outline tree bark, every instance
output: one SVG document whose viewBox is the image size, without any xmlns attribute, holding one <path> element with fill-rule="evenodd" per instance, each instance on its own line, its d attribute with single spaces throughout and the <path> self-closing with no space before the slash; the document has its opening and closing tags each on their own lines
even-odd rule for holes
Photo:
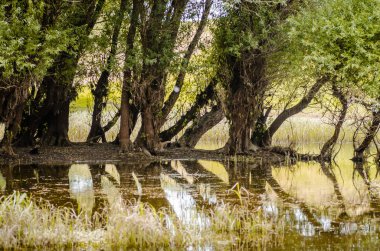
<svg viewBox="0 0 380 251">
<path fill-rule="evenodd" d="M 161 124 L 161 113 L 164 101 L 165 83 L 167 72 L 167 68 L 170 66 L 172 55 L 174 55 L 174 48 L 180 26 L 183 13 L 187 4 L 188 0 L 180 0 L 178 1 L 172 1 L 169 9 L 173 11 L 165 12 L 168 7 L 168 3 L 164 1 L 154 1 L 151 9 L 147 23 L 143 30 L 141 36 L 143 56 L 144 60 L 140 82 L 141 91 L 139 103 L 141 110 L 142 122 L 142 126 L 139 140 L 147 150 L 153 153 L 161 149 L 161 145 L 159 135 Z"/>
<path fill-rule="evenodd" d="M 0 93 L 0 122 L 5 122 L 5 129 L 4 136 L 1 143 L 3 152 L 10 156 L 15 156 L 12 146 L 13 139 L 20 129 L 20 125 L 22 118 L 22 116 L 26 101 L 29 95 L 29 91 L 25 87 L 30 86 L 26 84 L 21 87 L 13 87 L 2 93 Z"/>
<path fill-rule="evenodd" d="M 232 71 L 232 76 L 227 88 L 227 102 L 226 106 L 227 110 L 226 116 L 230 123 L 229 134 L 229 139 L 225 147 L 226 152 L 231 155 L 246 153 L 250 150 L 250 131 L 253 124 L 254 126 L 262 111 L 263 103 L 263 98 L 268 82 L 266 79 L 266 59 L 260 49 L 254 49 L 253 50 L 244 52 L 240 59 L 230 56 L 227 63 Z"/>
<path fill-rule="evenodd" d="M 61 105 L 57 111 L 56 109 L 56 113 L 50 114 L 47 117 L 47 122 L 49 126 L 47 127 L 47 131 L 44 135 L 42 139 L 42 144 L 52 146 L 67 146 L 71 144 L 68 136 L 69 118 L 69 113 L 70 99 L 66 99 Z"/>
<path fill-rule="evenodd" d="M 216 80 L 212 79 L 208 86 L 205 89 L 205 90 L 200 93 L 196 96 L 196 99 L 194 105 L 177 121 L 175 125 L 166 130 L 161 132 L 159 136 L 162 141 L 169 141 L 188 125 L 191 121 L 195 119 L 199 113 L 200 109 L 210 102 L 210 100 L 214 97 L 215 93 Z"/>
<path fill-rule="evenodd" d="M 132 57 L 132 53 L 134 46 L 134 42 L 137 28 L 140 9 L 140 4 L 138 0 L 133 0 L 133 5 L 131 17 L 131 21 L 127 37 L 126 50 L 125 55 L 124 70 L 123 81 L 121 103 L 120 114 L 120 124 L 119 141 L 122 152 L 129 151 L 131 146 L 130 141 L 130 95 L 130 91 L 132 84 L 132 72 L 131 67 L 129 64 Z"/>
<path fill-rule="evenodd" d="M 362 142 L 354 151 L 355 156 L 354 156 L 353 160 L 358 162 L 363 161 L 364 157 L 364 152 L 369 146 L 375 137 L 380 127 L 380 111 L 378 110 L 371 113 L 373 114 L 373 118 L 370 126 L 367 132 L 366 133 L 364 140 Z"/>
<path fill-rule="evenodd" d="M 207 21 L 211 8 L 212 4 L 212 0 L 206 0 L 204 10 L 202 14 L 201 20 L 194 36 L 188 47 L 186 52 L 182 60 L 181 65 L 180 71 L 177 77 L 177 79 L 173 90 L 170 94 L 169 98 L 166 100 L 162 109 L 162 119 L 161 126 L 164 124 L 165 120 L 173 108 L 180 94 L 180 91 L 183 85 L 187 70 L 189 62 L 193 54 L 202 34 L 207 23 Z"/>
<path fill-rule="evenodd" d="M 101 124 L 102 112 L 106 105 L 106 101 L 105 100 L 108 95 L 109 76 L 111 71 L 112 66 L 114 62 L 117 50 L 118 45 L 118 41 L 121 27 L 127 7 L 127 0 L 121 0 L 117 19 L 115 22 L 111 42 L 111 47 L 109 56 L 108 56 L 105 68 L 102 72 L 94 90 L 93 89 L 94 100 L 94 104 L 92 116 L 92 121 L 91 128 L 89 134 L 87 138 L 87 142 L 98 142 L 101 138 L 103 142 L 106 142 L 105 133 Z"/>
<path fill-rule="evenodd" d="M 181 136 L 178 142 L 181 146 L 185 146 L 187 147 L 194 148 L 199 141 L 203 135 L 224 119 L 224 113 L 220 105 L 214 105 L 210 111 L 204 114 L 204 115 L 193 120 L 193 124 L 190 127 L 186 129 L 185 133 Z"/>
<path fill-rule="evenodd" d="M 345 96 L 341 90 L 334 84 L 332 85 L 333 95 L 338 99 L 342 106 L 338 120 L 335 126 L 334 132 L 331 138 L 327 141 L 325 143 L 322 148 L 320 153 L 320 157 L 322 160 L 326 160 L 330 161 L 332 159 L 332 155 L 333 149 L 336 144 L 337 141 L 347 113 L 348 107 L 348 102 Z"/>
<path fill-rule="evenodd" d="M 328 81 L 327 77 L 323 77 L 319 79 L 318 79 L 308 92 L 297 104 L 292 107 L 288 108 L 281 112 L 271 124 L 268 129 L 264 132 L 263 139 L 263 141 L 259 143 L 259 146 L 264 147 L 270 146 L 272 142 L 272 137 L 285 121 L 292 116 L 300 112 L 308 106 L 311 102 L 322 86 Z"/>
</svg>

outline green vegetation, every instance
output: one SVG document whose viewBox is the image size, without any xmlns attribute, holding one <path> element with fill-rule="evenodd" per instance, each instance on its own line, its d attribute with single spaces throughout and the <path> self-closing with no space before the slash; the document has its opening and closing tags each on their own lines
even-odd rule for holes
<svg viewBox="0 0 380 251">
<path fill-rule="evenodd" d="M 299 14 L 289 18 L 287 25 L 288 33 L 291 42 L 289 48 L 291 48 L 291 54 L 296 55 L 292 58 L 292 62 L 302 64 L 304 69 L 311 70 L 316 77 L 325 76 L 331 78 L 340 85 L 340 88 L 348 88 L 353 93 L 357 92 L 361 96 L 366 95 L 376 99 L 380 97 L 379 85 L 380 79 L 378 72 L 380 65 L 380 45 L 379 41 L 380 31 L 380 14 L 378 10 L 380 7 L 380 2 L 376 0 L 363 1 L 359 0 L 336 0 L 332 1 L 317 1 L 313 2 L 304 10 Z M 297 55 L 301 60 L 297 60 Z"/>
<path fill-rule="evenodd" d="M 295 217 L 297 224 L 312 224 L 297 229 L 305 235 L 325 229 L 323 225 L 342 224 L 328 229 L 339 230 L 358 207 L 346 208 L 340 188 L 345 185 L 335 177 L 333 161 L 343 145 L 351 152 L 341 153 L 346 163 L 353 157 L 354 167 L 341 172 L 342 177 L 363 180 L 362 187 L 350 186 L 347 191 L 369 195 L 369 210 L 357 215 L 366 219 L 368 212 L 378 221 L 379 215 L 378 183 L 372 181 L 378 177 L 379 170 L 369 166 L 368 161 L 380 161 L 380 0 L 83 0 L 1 0 L 0 6 L 0 163 L 16 164 L 17 152 L 27 161 L 35 162 L 59 158 L 75 162 L 74 156 L 99 161 L 98 151 L 113 161 L 127 162 L 135 157 L 146 156 L 152 159 L 170 155 L 182 158 L 212 156 L 224 159 L 233 167 L 233 175 L 219 163 L 204 169 L 225 184 L 231 185 L 230 178 L 246 180 L 247 190 L 240 182 L 233 182 L 239 205 L 224 204 L 214 196 L 211 201 L 209 183 L 198 184 L 198 175 L 177 160 L 164 168 L 170 168 L 198 192 L 203 191 L 202 198 L 210 203 L 204 208 L 197 208 L 196 201 L 169 173 L 160 172 L 161 189 L 172 209 L 142 204 L 144 185 L 136 169 L 131 172 L 139 200 L 125 203 L 113 180 L 120 187 L 125 178 L 119 175 L 116 167 L 105 167 L 95 175 L 91 166 L 75 164 L 68 174 L 71 197 L 82 211 L 78 212 L 67 207 L 56 207 L 45 201 L 39 201 L 14 191 L 13 165 L 0 173 L 0 192 L 8 195 L 0 198 L 0 248 L 12 248 L 153 249 L 196 248 L 213 249 L 265 249 L 286 241 L 284 217 Z M 285 160 L 288 164 L 300 160 L 317 160 L 305 175 L 296 165 L 271 173 L 272 169 L 263 166 L 264 158 L 273 161 Z M 338 199 L 341 212 L 335 221 L 327 222 L 306 204 L 318 208 L 333 197 Z M 274 196 L 285 204 L 279 218 L 269 218 L 261 195 Z M 108 200 L 104 210 L 93 213 L 97 196 L 92 182 L 100 182 L 102 193 Z M 190 219 L 178 214 L 178 205 L 183 196 L 192 202 Z M 335 193 L 317 193 L 307 202 L 307 185 L 329 187 Z M 249 203 L 242 194 L 249 189 L 256 190 L 259 199 Z M 78 177 L 86 181 L 84 192 L 75 190 L 82 182 Z M 290 172 L 302 181 L 297 184 L 287 176 Z M 39 183 L 38 168 L 32 171 Z M 161 167 L 145 168 L 155 173 Z M 364 203 L 358 197 L 349 203 Z M 260 167 L 254 166 L 253 157 L 260 162 Z M 106 144 L 112 141 L 119 148 Z M 20 177 L 27 172 L 19 169 Z M 191 148 L 207 150 L 193 152 Z M 276 182 L 276 174 L 283 183 Z M 298 194 L 291 194 L 296 186 Z M 266 193 L 269 186 L 273 194 Z M 249 208 L 256 203 L 261 206 Z"/>
<path fill-rule="evenodd" d="M 170 141 L 180 147 L 195 147 L 201 138 L 222 121 L 227 120 L 228 127 L 220 132 L 225 152 L 229 155 L 249 154 L 252 149 L 273 147 L 277 143 L 292 145 L 299 141 L 311 142 L 326 140 L 320 155 L 326 160 L 330 160 L 335 146 L 341 138 L 341 127 L 347 126 L 351 140 L 355 143 L 355 154 L 358 160 L 363 160 L 363 151 L 373 143 L 380 126 L 379 98 L 380 26 L 377 0 L 292 1 L 288 0 L 264 1 L 229 1 L 195 0 L 163 1 L 91 0 L 58 4 L 53 0 L 40 0 L 23 3 L 9 1 L 0 5 L 1 30 L 0 79 L 0 121 L 6 126 L 2 143 L 3 151 L 8 155 L 14 155 L 12 145 L 32 147 L 37 142 L 47 146 L 66 146 L 75 141 L 85 141 L 89 143 L 106 142 L 117 138 L 123 153 L 141 146 L 154 154 Z M 323 136 L 315 133 L 300 136 L 288 129 L 293 116 L 317 107 L 319 114 L 335 128 L 323 131 Z M 90 111 L 90 121 L 80 125 L 74 113 Z"/>
</svg>

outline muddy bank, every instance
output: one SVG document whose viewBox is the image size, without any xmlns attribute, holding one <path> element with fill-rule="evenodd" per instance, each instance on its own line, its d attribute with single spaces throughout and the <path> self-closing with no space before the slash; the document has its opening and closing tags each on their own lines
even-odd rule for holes
<svg viewBox="0 0 380 251">
<path fill-rule="evenodd" d="M 86 163 L 112 163 L 123 162 L 138 163 L 164 160 L 177 159 L 191 160 L 194 159 L 203 159 L 223 161 L 233 160 L 272 164 L 277 164 L 289 162 L 286 157 L 280 154 L 262 150 L 243 156 L 228 156 L 221 152 L 215 151 L 190 149 L 186 148 L 179 148 L 167 149 L 161 152 L 157 153 L 157 156 L 149 156 L 140 151 L 135 151 L 127 153 L 121 153 L 118 146 L 111 144 L 99 144 L 89 145 L 85 143 L 78 143 L 65 147 L 40 147 L 37 154 L 30 154 L 31 148 L 14 148 L 17 156 L 10 158 L 0 153 L 0 163 L 4 164 L 8 163 L 19 164 L 65 164 L 85 162 Z"/>
</svg>

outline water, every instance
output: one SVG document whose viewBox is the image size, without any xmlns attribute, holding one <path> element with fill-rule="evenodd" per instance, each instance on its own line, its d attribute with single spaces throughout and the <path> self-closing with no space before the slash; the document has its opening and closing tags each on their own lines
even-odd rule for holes
<svg viewBox="0 0 380 251">
<path fill-rule="evenodd" d="M 330 166 L 317 163 L 300 163 L 290 166 L 262 166 L 246 163 L 225 163 L 203 160 L 196 161 L 180 160 L 152 163 L 146 166 L 126 163 L 97 165 L 78 164 L 55 166 L 34 165 L 30 166 L 0 166 L 0 194 L 10 194 L 14 190 L 25 192 L 35 198 L 43 198 L 58 206 L 67 206 L 90 214 L 109 204 L 115 204 L 128 200 L 147 202 L 157 208 L 164 207 L 172 209 L 180 221 L 186 225 L 196 224 L 207 228 L 208 218 L 200 208 L 205 207 L 212 207 L 218 203 L 241 203 L 239 197 L 231 188 L 235 186 L 234 191 L 239 187 L 242 197 L 249 208 L 263 210 L 264 214 L 275 222 L 285 222 L 286 231 L 283 240 L 274 248 L 283 250 L 296 249 L 320 250 L 333 249 L 365 249 L 380 250 L 380 169 L 374 164 L 355 165 L 342 153 L 337 164 Z"/>
</svg>

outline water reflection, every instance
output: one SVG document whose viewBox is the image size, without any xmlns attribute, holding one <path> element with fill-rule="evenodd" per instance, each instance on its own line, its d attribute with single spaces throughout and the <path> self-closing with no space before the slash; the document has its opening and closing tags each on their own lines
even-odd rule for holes
<svg viewBox="0 0 380 251">
<path fill-rule="evenodd" d="M 268 170 L 266 180 L 270 187 L 282 201 L 293 206 L 288 209 L 291 209 L 287 211 L 287 216 L 289 221 L 295 222 L 295 227 L 301 235 L 306 236 L 311 236 L 315 235 L 316 228 L 323 229 L 323 225 L 314 212 L 305 202 L 299 200 L 290 194 L 286 192 L 272 175 L 273 174 Z M 323 230 L 328 230 L 327 228 Z"/>
<path fill-rule="evenodd" d="M 69 179 L 70 193 L 72 197 L 76 199 L 79 208 L 87 214 L 91 214 L 95 203 L 95 197 L 93 187 L 93 183 L 92 176 L 90 170 L 89 165 L 83 164 L 73 164 L 70 168 L 68 175 Z"/>
<path fill-rule="evenodd" d="M 115 165 L 111 164 L 106 164 L 105 167 L 105 172 L 109 174 L 118 185 L 120 185 L 120 175 Z"/>
<path fill-rule="evenodd" d="M 177 171 L 181 176 L 183 178 L 190 184 L 193 184 L 194 182 L 194 177 L 189 174 L 188 173 L 182 164 L 181 161 L 177 160 L 174 160 L 170 162 L 170 164 L 173 170 Z"/>
<path fill-rule="evenodd" d="M 207 228 L 209 219 L 203 209 L 214 206 L 219 203 L 229 203 L 240 204 L 238 196 L 230 191 L 231 187 L 238 183 L 247 206 L 253 210 L 261 209 L 265 216 L 271 218 L 274 222 L 283 220 L 299 236 L 307 236 L 318 239 L 329 238 L 334 235 L 344 235 L 378 233 L 380 213 L 380 180 L 378 167 L 367 163 L 354 165 L 350 162 L 340 166 L 316 163 L 298 163 L 289 167 L 279 166 L 264 166 L 250 163 L 230 162 L 225 163 L 213 161 L 184 161 L 175 160 L 165 163 L 152 163 L 148 165 L 123 163 L 116 165 L 102 165 L 30 166 L 0 166 L 0 192 L 10 193 L 14 190 L 19 190 L 50 200 L 59 205 L 68 206 L 72 204 L 87 213 L 102 209 L 106 205 L 110 205 L 111 210 L 120 208 L 130 199 L 147 202 L 157 208 L 162 207 L 170 208 L 175 212 L 176 216 L 185 226 Z"/>
<path fill-rule="evenodd" d="M 186 226 L 194 226 L 203 228 L 208 225 L 208 221 L 206 216 L 202 213 L 199 213 L 196 206 L 196 202 L 189 192 L 175 180 L 165 173 L 161 173 L 160 178 L 162 188 L 165 192 L 166 197 L 172 208 L 175 213 L 181 222 Z"/>
<path fill-rule="evenodd" d="M 101 181 L 102 191 L 106 196 L 111 210 L 120 210 L 123 206 L 123 200 L 120 192 L 119 191 L 119 190 L 109 178 L 103 175 L 101 177 Z"/>
<path fill-rule="evenodd" d="M 223 182 L 226 184 L 229 184 L 229 176 L 227 171 L 225 167 L 222 163 L 215 161 L 211 161 L 199 160 L 198 163 L 205 169 L 216 176 Z"/>
<path fill-rule="evenodd" d="M 371 174 L 371 166 L 367 166 L 363 163 L 356 163 L 355 166 L 353 176 L 353 181 L 355 182 L 357 175 L 362 178 L 367 190 L 369 202 L 369 210 L 365 213 L 371 215 L 374 217 L 380 217 L 380 181 L 375 179 L 378 177 L 378 169 L 376 170 L 376 174 L 374 175 L 370 175 L 374 173 L 372 172 Z"/>
</svg>

